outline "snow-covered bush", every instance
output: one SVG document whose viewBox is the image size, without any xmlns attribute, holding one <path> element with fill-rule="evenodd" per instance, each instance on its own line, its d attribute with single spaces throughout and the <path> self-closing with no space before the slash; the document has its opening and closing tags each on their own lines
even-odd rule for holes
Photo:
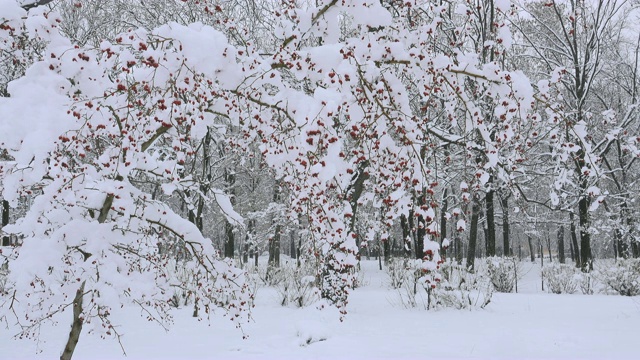
<svg viewBox="0 0 640 360">
<path fill-rule="evenodd" d="M 407 264 L 407 259 L 401 258 L 392 258 L 386 265 L 384 269 L 388 279 L 389 286 L 393 289 L 398 289 L 402 287 L 408 279 Z"/>
<path fill-rule="evenodd" d="M 625 296 L 633 296 L 640 295 L 640 259 L 618 259 L 612 267 L 601 267 L 596 271 L 594 271 L 594 276 L 608 288 L 618 294 Z"/>
<path fill-rule="evenodd" d="M 580 285 L 582 277 L 578 269 L 574 266 L 569 264 L 551 263 L 544 266 L 542 270 L 542 275 L 546 283 L 548 291 L 557 294 L 571 294 L 575 292 Z"/>
<path fill-rule="evenodd" d="M 490 303 L 493 292 L 493 286 L 486 278 L 478 273 L 471 272 L 464 266 L 448 260 L 439 267 L 443 278 L 439 286 L 434 290 L 434 294 L 436 305 L 446 308 L 466 309 L 469 308 L 484 308 Z"/>
<path fill-rule="evenodd" d="M 369 279 L 365 277 L 365 273 L 361 267 L 358 267 L 351 270 L 354 272 L 356 272 L 355 277 L 353 288 L 356 289 L 356 288 L 368 286 L 370 283 Z"/>
<path fill-rule="evenodd" d="M 284 269 L 290 266 L 288 263 L 278 267 L 267 265 L 260 265 L 256 267 L 250 266 L 248 269 L 249 272 L 254 274 L 261 284 L 267 286 L 277 286 L 285 280 L 287 273 Z"/>
<path fill-rule="evenodd" d="M 591 273 L 581 273 L 576 275 L 579 287 L 582 293 L 586 295 L 590 295 L 594 294 L 594 290 L 595 286 L 594 279 Z"/>
<path fill-rule="evenodd" d="M 419 261 L 411 261 L 405 259 L 402 263 L 404 267 L 396 265 L 394 271 L 397 287 L 398 303 L 404 307 L 409 308 L 440 309 L 445 308 L 464 309 L 483 308 L 490 303 L 493 292 L 493 288 L 490 282 L 484 277 L 477 273 L 472 273 L 465 267 L 452 262 L 440 263 L 438 275 L 434 275 L 433 281 L 427 281 L 424 275 Z"/>
<path fill-rule="evenodd" d="M 486 259 L 486 269 L 487 275 L 490 279 L 496 291 L 503 293 L 509 293 L 513 291 L 518 279 L 520 272 L 520 266 L 517 258 L 513 257 L 490 257 Z"/>
<path fill-rule="evenodd" d="M 314 303 L 320 299 L 320 292 L 317 285 L 316 267 L 309 261 L 301 263 L 299 267 L 294 263 L 288 263 L 280 267 L 281 281 L 275 286 L 281 298 L 280 302 L 282 306 L 306 307 Z"/>
<path fill-rule="evenodd" d="M 187 283 L 196 281 L 195 274 L 188 270 L 184 267 L 179 265 L 179 261 L 170 261 L 168 268 L 169 277 L 176 281 L 176 283 Z M 190 301 L 190 297 L 188 291 L 183 287 L 177 286 L 173 288 L 173 294 L 170 300 L 169 299 L 169 304 L 174 307 L 179 307 L 188 305 Z"/>
</svg>

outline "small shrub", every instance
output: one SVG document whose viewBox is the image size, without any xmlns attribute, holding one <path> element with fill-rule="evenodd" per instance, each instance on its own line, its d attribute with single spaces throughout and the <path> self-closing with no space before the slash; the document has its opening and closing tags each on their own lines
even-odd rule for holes
<svg viewBox="0 0 640 360">
<path fill-rule="evenodd" d="M 618 294 L 625 296 L 633 296 L 640 295 L 640 259 L 621 259 L 616 261 L 615 265 L 611 267 L 604 267 L 593 273 L 605 286 Z"/>
<path fill-rule="evenodd" d="M 288 264 L 281 266 L 280 271 L 282 279 L 275 287 L 280 295 L 282 307 L 292 305 L 298 307 L 305 307 L 317 302 L 320 298 L 320 293 L 316 283 L 316 270 L 309 263 L 303 262 L 299 267 L 294 264 Z"/>
<path fill-rule="evenodd" d="M 354 281 L 353 288 L 354 289 L 367 286 L 371 283 L 370 282 L 364 275 L 366 274 L 361 270 L 363 269 L 359 269 L 356 274 L 356 277 Z"/>
<path fill-rule="evenodd" d="M 571 294 L 575 292 L 581 283 L 581 276 L 578 269 L 574 265 L 555 263 L 551 263 L 544 266 L 542 270 L 542 275 L 546 282 L 547 290 L 555 294 Z"/>
<path fill-rule="evenodd" d="M 281 267 L 277 267 L 269 265 L 265 266 L 260 266 L 252 268 L 252 272 L 257 276 L 261 283 L 267 286 L 277 286 L 284 281 L 287 274 L 284 269 L 290 267 L 289 263 L 284 263 Z"/>
<path fill-rule="evenodd" d="M 433 291 L 435 306 L 443 308 L 467 309 L 476 308 L 484 308 L 490 303 L 493 292 L 493 286 L 487 279 L 477 273 L 470 272 L 467 268 L 454 262 L 446 262 L 441 265 L 440 270 L 443 278 L 439 286 Z"/>
<path fill-rule="evenodd" d="M 392 258 L 388 263 L 385 268 L 386 273 L 388 277 L 389 285 L 392 289 L 399 289 L 406 283 L 408 279 L 407 264 L 407 259 L 397 258 Z"/>
<path fill-rule="evenodd" d="M 486 260 L 487 269 L 486 267 L 487 274 L 497 292 L 505 293 L 509 293 L 513 292 L 515 286 L 520 272 L 520 267 L 517 258 L 511 257 L 489 257 Z"/>
<path fill-rule="evenodd" d="M 186 266 L 184 261 L 172 259 L 168 262 L 168 266 L 166 267 L 167 273 L 172 282 L 178 284 L 182 284 L 197 283 L 196 276 L 193 270 Z M 183 287 L 175 286 L 173 289 L 173 294 L 169 300 L 169 304 L 174 307 L 178 308 L 181 306 L 185 306 L 189 305 L 191 296 L 189 291 Z"/>
<path fill-rule="evenodd" d="M 414 261 L 404 260 L 404 267 L 397 266 L 393 273 L 397 289 L 399 303 L 406 308 L 413 308 L 420 307 L 427 310 L 447 308 L 462 309 L 483 308 L 490 303 L 493 291 L 492 286 L 485 278 L 470 272 L 464 267 L 451 262 L 446 262 L 440 265 L 439 273 L 427 275 L 423 272 L 420 260 Z"/>
<path fill-rule="evenodd" d="M 592 277 L 591 274 L 587 273 L 578 273 L 580 274 L 576 274 L 576 276 L 581 292 L 586 295 L 590 295 L 594 294 L 594 282 Z"/>
</svg>

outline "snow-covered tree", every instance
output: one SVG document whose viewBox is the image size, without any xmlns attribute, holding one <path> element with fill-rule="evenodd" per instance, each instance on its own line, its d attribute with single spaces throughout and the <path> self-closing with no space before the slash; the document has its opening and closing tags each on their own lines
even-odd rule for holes
<svg viewBox="0 0 640 360">
<path fill-rule="evenodd" d="M 611 175 L 615 179 L 621 174 L 616 168 L 603 166 L 603 161 L 618 148 L 633 152 L 636 140 L 628 132 L 637 118 L 636 107 L 633 101 L 626 101 L 615 108 L 607 100 L 602 101 L 607 95 L 607 87 L 617 87 L 620 82 L 604 80 L 611 61 L 616 62 L 614 55 L 624 26 L 626 1 L 603 0 L 594 2 L 567 1 L 526 2 L 518 13 L 523 17 L 516 23 L 525 48 L 524 54 L 536 62 L 527 69 L 538 82 L 538 87 L 544 93 L 548 91 L 550 83 L 545 77 L 558 85 L 544 97 L 548 107 L 542 116 L 546 124 L 536 131 L 537 143 L 542 145 L 540 149 L 546 163 L 554 163 L 550 182 L 548 204 L 552 207 L 561 209 L 577 216 L 580 245 L 580 265 L 586 272 L 592 267 L 591 235 L 596 231 L 592 215 L 605 200 L 605 193 L 601 185 L 603 180 Z"/>
<path fill-rule="evenodd" d="M 169 302 L 174 286 L 192 293 L 202 315 L 223 307 L 238 324 L 245 319 L 249 301 L 243 274 L 231 261 L 223 261 L 209 239 L 204 238 L 197 226 L 174 212 L 169 205 L 153 197 L 141 183 L 157 183 L 168 196 L 176 190 L 198 192 L 200 184 L 183 172 L 187 159 L 197 152 L 196 146 L 213 129 L 223 135 L 225 126 L 217 122 L 209 100 L 219 87 L 233 87 L 238 81 L 235 60 L 226 54 L 234 50 L 221 33 L 202 25 L 184 26 L 169 24 L 152 31 L 138 30 L 119 35 L 113 42 L 103 41 L 98 48 L 74 45 L 58 32 L 58 16 L 39 7 L 27 14 L 12 1 L 5 1 L 1 6 L 4 26 L 25 26 L 29 32 L 47 43 L 44 59 L 30 67 L 25 75 L 8 86 L 9 97 L 0 100 L 1 143 L 11 160 L 2 163 L 2 197 L 15 207 L 21 197 L 30 196 L 33 201 L 26 214 L 3 231 L 20 235 L 21 243 L 9 257 L 11 296 L 3 300 L 3 307 L 22 327 L 24 335 L 36 335 L 41 321 L 60 319 L 54 315 L 68 308 L 73 308 L 73 324 L 63 358 L 71 357 L 83 326 L 90 324 L 90 331 L 105 336 L 118 334 L 110 320 L 110 314 L 129 302 L 139 305 L 151 319 L 163 324 L 170 321 Z M 171 259 L 163 250 L 167 244 L 182 246 L 188 254 L 183 266 L 199 276 L 200 282 L 179 282 L 168 273 Z M 213 189 L 211 194 L 230 221 L 242 222 L 225 193 Z"/>
</svg>

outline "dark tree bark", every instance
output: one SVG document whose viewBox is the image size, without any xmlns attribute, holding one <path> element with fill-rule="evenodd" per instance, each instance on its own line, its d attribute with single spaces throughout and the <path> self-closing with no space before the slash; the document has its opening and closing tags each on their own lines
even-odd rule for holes
<svg viewBox="0 0 640 360">
<path fill-rule="evenodd" d="M 9 210 L 10 212 L 9 206 L 9 202 L 3 199 L 2 204 L 2 228 L 3 228 L 9 224 Z M 10 237 L 8 236 L 3 236 L 2 241 L 2 246 L 10 246 Z"/>
<path fill-rule="evenodd" d="M 349 230 L 351 233 L 355 233 L 355 221 L 356 223 L 358 205 L 359 205 L 358 201 L 362 194 L 364 189 L 364 184 L 367 179 L 369 179 L 369 172 L 367 171 L 368 161 L 363 161 L 358 165 L 358 169 L 357 173 L 352 176 L 351 182 L 346 190 L 345 194 L 350 204 L 353 213 L 350 220 L 350 226 Z"/>
<path fill-rule="evenodd" d="M 550 233 L 547 230 L 547 245 L 549 260 L 551 262 L 553 261 L 552 254 L 552 250 Z"/>
<path fill-rule="evenodd" d="M 485 238 L 486 244 L 486 257 L 496 256 L 496 233 L 495 228 L 494 207 L 494 190 L 489 190 L 486 195 L 485 199 L 486 209 L 486 234 Z"/>
<path fill-rule="evenodd" d="M 579 205 L 580 245 L 580 267 L 583 272 L 590 272 L 593 268 L 593 263 L 590 239 L 590 234 L 588 230 L 590 226 L 590 221 L 588 209 L 589 207 L 589 196 L 585 194 L 579 199 L 578 207 Z"/>
<path fill-rule="evenodd" d="M 296 257 L 296 252 L 295 235 L 294 231 L 290 231 L 290 239 L 289 256 L 293 259 L 297 258 Z"/>
<path fill-rule="evenodd" d="M 410 257 L 411 255 L 411 243 L 410 238 L 411 232 L 409 222 L 405 214 L 401 215 L 401 225 L 403 237 L 403 251 L 406 257 Z M 410 211 L 410 215 L 411 217 L 411 213 Z"/>
<path fill-rule="evenodd" d="M 543 242 L 539 239 L 540 256 L 541 264 L 541 269 L 544 268 L 544 259 L 543 246 Z M 544 290 L 544 278 L 545 277 L 541 276 L 541 288 L 543 292 Z"/>
<path fill-rule="evenodd" d="M 72 304 L 73 316 L 72 324 L 68 339 L 63 352 L 60 357 L 60 360 L 69 360 L 71 359 L 77 345 L 83 326 L 84 320 L 81 316 L 83 309 L 83 300 L 86 281 L 83 281 L 77 291 Z M 110 210 L 115 196 L 114 194 L 108 194 L 105 199 L 98 215 L 98 223 L 102 224 L 106 222 Z M 92 255 L 92 254 L 81 251 L 86 262 Z M 119 175 L 114 178 L 118 181 L 123 181 L 122 177 Z"/>
<path fill-rule="evenodd" d="M 532 239 L 530 235 L 527 235 L 527 239 L 529 247 L 531 262 L 535 262 L 535 250 L 533 244 Z"/>
<path fill-rule="evenodd" d="M 249 245 L 248 241 L 249 237 L 247 235 L 245 238 L 245 241 L 242 247 L 242 262 L 243 264 L 247 264 L 249 260 Z"/>
<path fill-rule="evenodd" d="M 269 258 L 268 263 L 269 267 L 280 267 L 280 251 L 281 233 L 282 227 L 278 219 L 273 218 L 276 223 L 275 232 L 269 241 Z M 274 189 L 273 200 L 274 203 L 278 203 L 281 201 L 280 196 L 280 186 L 279 182 L 277 182 Z"/>
<path fill-rule="evenodd" d="M 243 264 L 247 264 L 251 255 L 253 255 L 252 252 L 254 244 L 251 244 L 251 242 L 254 238 L 255 228 L 255 220 L 252 219 L 247 221 L 247 230 L 245 238 L 245 241 L 243 245 L 242 258 Z"/>
<path fill-rule="evenodd" d="M 281 225 L 278 224 L 276 227 L 274 236 L 269 243 L 269 265 L 273 267 L 280 267 L 280 255 Z"/>
<path fill-rule="evenodd" d="M 470 270 L 474 270 L 475 260 L 476 254 L 476 250 L 478 231 L 478 221 L 479 217 L 480 207 L 477 200 L 474 195 L 474 198 L 472 208 L 471 221 L 470 228 L 468 249 L 466 266 Z"/>
<path fill-rule="evenodd" d="M 233 230 L 235 230 L 233 226 L 229 221 L 225 221 L 225 238 L 224 253 L 224 257 L 233 259 L 235 251 L 235 239 Z"/>
<path fill-rule="evenodd" d="M 235 254 L 235 246 L 234 227 L 227 218 L 225 221 L 225 238 L 224 253 L 224 257 L 233 259 Z M 233 173 L 228 170 L 225 170 L 224 177 L 226 186 L 231 196 L 231 204 L 235 206 L 235 187 L 236 177 Z"/>
<path fill-rule="evenodd" d="M 85 320 L 80 317 L 83 307 L 83 298 L 84 294 L 85 282 L 83 281 L 80 287 L 77 291 L 73 301 L 73 320 L 71 328 L 67 342 L 63 352 L 61 356 L 60 355 L 60 360 L 70 360 L 72 357 L 80 336 L 83 326 L 83 321 Z"/>
<path fill-rule="evenodd" d="M 570 228 L 572 245 L 574 249 L 575 253 L 575 257 L 576 267 L 580 268 L 581 266 L 581 254 L 577 239 L 575 223 L 574 217 L 574 213 L 572 211 L 570 214 Z"/>
<path fill-rule="evenodd" d="M 620 228 L 616 228 L 614 232 L 614 238 L 618 237 L 617 238 L 617 244 L 616 244 L 618 256 L 625 258 L 625 259 L 633 256 L 633 249 L 630 249 L 630 247 L 626 240 L 625 233 Z M 633 225 L 633 218 L 630 213 L 628 205 L 626 201 L 623 201 L 621 205 L 621 220 L 625 221 L 627 228 L 627 235 L 633 245 L 632 233 Z"/>
<path fill-rule="evenodd" d="M 254 261 L 254 266 L 257 268 L 259 264 L 259 252 L 257 248 L 254 251 L 253 255 Z"/>
<path fill-rule="evenodd" d="M 571 260 L 574 263 L 576 263 L 575 254 L 574 246 L 573 245 L 573 241 L 570 240 L 569 243 L 570 252 Z"/>
<path fill-rule="evenodd" d="M 502 217 L 503 222 L 502 226 L 503 232 L 503 252 L 504 256 L 511 256 L 512 254 L 510 247 L 510 235 L 509 218 L 508 197 L 504 195 L 501 199 L 501 203 L 503 214 L 503 219 Z"/>
<path fill-rule="evenodd" d="M 302 242 L 302 238 L 300 235 L 298 238 L 298 245 L 296 251 L 296 261 L 297 267 L 300 267 L 301 265 L 301 260 Z"/>
<path fill-rule="evenodd" d="M 416 236 L 414 241 L 415 247 L 415 253 L 416 259 L 422 259 L 424 256 L 424 239 L 426 235 L 426 223 L 424 217 L 420 215 L 417 220 L 418 220 L 418 224 L 416 232 Z"/>
<path fill-rule="evenodd" d="M 557 235 L 558 255 L 558 259 L 561 264 L 565 264 L 565 256 L 564 235 L 564 226 L 562 225 L 558 228 Z"/>
<path fill-rule="evenodd" d="M 387 264 L 389 263 L 391 254 L 391 248 L 389 239 L 384 239 L 386 240 L 381 240 L 383 249 L 384 263 Z"/>
<path fill-rule="evenodd" d="M 464 255 L 463 252 L 464 248 L 463 247 L 462 237 L 456 236 L 454 241 L 455 247 L 456 261 L 458 264 L 462 264 L 462 260 Z"/>
<path fill-rule="evenodd" d="M 446 249 L 442 245 L 444 241 L 447 237 L 447 224 L 446 213 L 448 206 L 448 189 L 445 189 L 443 196 L 443 200 L 440 217 L 440 224 L 441 246 L 441 255 L 442 259 L 446 259 Z"/>
<path fill-rule="evenodd" d="M 521 262 L 522 258 L 522 251 L 521 238 L 519 237 L 517 237 L 518 249 L 518 258 Z"/>
<path fill-rule="evenodd" d="M 614 238 L 613 242 L 614 256 L 616 258 L 620 257 L 625 258 L 625 259 L 629 257 L 629 250 L 625 243 L 623 239 L 623 235 L 622 231 L 618 228 L 614 229 Z"/>
</svg>

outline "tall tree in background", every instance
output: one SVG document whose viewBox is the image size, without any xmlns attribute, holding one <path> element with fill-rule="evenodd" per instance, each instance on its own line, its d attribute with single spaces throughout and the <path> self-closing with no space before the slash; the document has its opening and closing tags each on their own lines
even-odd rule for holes
<svg viewBox="0 0 640 360">
<path fill-rule="evenodd" d="M 621 135 L 636 116 L 626 110 L 616 122 L 609 107 L 597 102 L 596 92 L 607 60 L 615 47 L 624 22 L 624 1 L 608 0 L 599 0 L 595 2 L 568 1 L 533 2 L 523 5 L 521 9 L 526 12 L 526 17 L 516 25 L 528 49 L 527 55 L 535 59 L 539 63 L 532 68 L 534 78 L 537 72 L 548 75 L 560 70 L 559 76 L 561 100 L 553 109 L 546 132 L 556 166 L 556 173 L 551 190 L 551 205 L 557 207 L 562 199 L 562 207 L 567 211 L 577 213 L 580 244 L 580 267 L 586 272 L 592 268 L 591 232 L 592 220 L 591 213 L 603 199 L 601 191 L 598 186 L 602 176 L 602 161 L 618 139 L 628 143 Z"/>
</svg>

